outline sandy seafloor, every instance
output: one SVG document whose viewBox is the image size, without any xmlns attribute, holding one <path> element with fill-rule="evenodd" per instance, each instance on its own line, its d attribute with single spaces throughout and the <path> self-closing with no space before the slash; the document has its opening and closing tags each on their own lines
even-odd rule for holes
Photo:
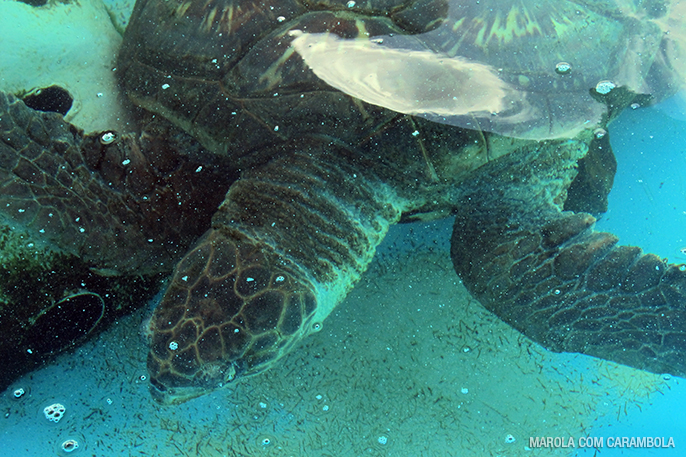
<svg viewBox="0 0 686 457">
<path fill-rule="evenodd" d="M 450 220 L 434 224 L 395 227 L 384 242 L 373 265 L 347 299 L 328 317 L 321 332 L 315 334 L 268 372 L 236 382 L 227 388 L 171 408 L 155 405 L 147 390 L 145 362 L 146 349 L 140 329 L 149 309 L 126 318 L 95 339 L 20 380 L 0 396 L 0 456 L 60 456 L 59 445 L 68 438 L 76 438 L 82 446 L 70 455 L 93 456 L 464 456 L 682 456 L 686 447 L 686 382 L 679 378 L 651 374 L 585 356 L 547 352 L 504 324 L 470 298 L 453 271 L 448 254 Z M 619 164 L 617 185 L 611 196 L 611 208 L 599 227 L 616 231 L 625 243 L 640 244 L 675 261 L 686 261 L 678 249 L 685 247 L 686 189 L 686 122 L 674 120 L 674 105 L 627 112 L 610 130 Z M 528 446 L 530 436 L 579 437 L 653 436 L 674 438 L 676 449 L 533 449 Z M 67 407 L 65 417 L 56 425 L 43 418 L 43 407 L 58 402 Z M 11 395 L 18 386 L 29 392 L 18 400 Z"/>
</svg>

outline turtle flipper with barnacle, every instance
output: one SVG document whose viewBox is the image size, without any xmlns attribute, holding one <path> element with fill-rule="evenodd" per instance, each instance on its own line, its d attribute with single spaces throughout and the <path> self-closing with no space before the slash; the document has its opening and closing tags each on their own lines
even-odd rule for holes
<svg viewBox="0 0 686 457">
<path fill-rule="evenodd" d="M 105 267 L 124 266 L 131 270 L 164 269 L 187 244 L 188 232 L 177 220 L 192 222 L 188 212 L 173 211 L 173 198 L 184 198 L 189 207 L 214 212 L 212 202 L 182 190 L 169 194 L 166 180 L 187 178 L 194 189 L 207 183 L 181 166 L 146 181 L 145 196 L 135 186 L 141 169 L 158 169 L 158 160 L 229 171 L 215 181 L 219 195 L 230 185 L 207 230 L 178 262 L 168 287 L 151 320 L 148 365 L 153 396 L 162 403 L 180 402 L 268 368 L 320 326 L 365 270 L 391 224 L 456 215 L 451 253 L 456 269 L 472 294 L 494 313 L 550 350 L 580 352 L 657 372 L 684 375 L 686 272 L 636 248 L 617 247 L 613 235 L 593 232 L 593 217 L 583 210 L 601 210 L 612 179 L 612 158 L 605 130 L 612 118 L 628 104 L 674 93 L 680 72 L 671 63 L 680 48 L 662 33 L 670 10 L 652 11 L 626 7 L 621 14 L 604 3 L 510 1 L 493 5 L 435 1 L 382 3 L 216 0 L 212 2 L 140 0 L 136 5 L 119 58 L 118 69 L 125 93 L 143 110 L 142 135 L 103 144 L 72 130 L 67 139 L 54 129 L 42 146 L 46 155 L 65 142 L 74 154 L 56 159 L 76 163 L 80 157 L 98 157 L 70 175 L 76 184 L 90 183 L 71 196 L 95 190 L 101 200 L 115 201 L 112 206 L 88 206 L 73 198 L 83 218 L 99 228 L 103 216 L 122 229 L 102 231 L 96 243 L 74 230 L 68 239 L 52 232 L 48 240 Z M 131 153 L 139 158 L 139 168 L 114 167 L 122 178 L 115 187 L 104 177 L 109 161 Z M 55 170 L 27 157 L 17 145 L 8 144 L 16 157 L 29 159 L 48 184 Z M 38 233 L 45 218 L 10 215 Z M 6 182 L 30 182 L 25 174 L 3 165 Z M 611 47 L 586 38 L 595 34 L 608 37 Z M 29 110 L 10 97 L 10 111 Z M 32 142 L 30 125 L 21 124 L 27 144 Z M 39 216 L 44 205 L 31 187 Z M 48 117 L 33 113 L 38 126 Z"/>
</svg>

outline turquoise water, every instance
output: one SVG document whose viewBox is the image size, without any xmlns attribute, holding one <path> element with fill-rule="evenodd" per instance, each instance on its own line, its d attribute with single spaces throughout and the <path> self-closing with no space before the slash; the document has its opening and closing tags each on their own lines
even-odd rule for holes
<svg viewBox="0 0 686 457">
<path fill-rule="evenodd" d="M 646 252 L 651 252 L 667 258 L 674 263 L 686 263 L 686 254 L 680 251 L 686 247 L 686 120 L 674 118 L 683 112 L 681 94 L 659 106 L 625 111 L 610 127 L 611 142 L 618 162 L 618 168 L 614 186 L 609 198 L 610 208 L 597 225 L 598 229 L 610 231 L 619 236 L 622 244 L 640 245 Z"/>
<path fill-rule="evenodd" d="M 658 106 L 624 112 L 610 127 L 611 142 L 618 162 L 618 168 L 614 186 L 609 198 L 609 210 L 597 224 L 596 229 L 613 232 L 620 237 L 620 243 L 640 246 L 645 250 L 667 258 L 674 263 L 686 263 L 686 255 L 680 251 L 686 247 L 686 114 L 681 94 Z M 686 443 L 686 415 L 682 414 L 686 406 L 686 381 L 673 377 L 668 383 L 669 389 L 651 398 L 651 406 L 631 415 L 621 422 L 613 421 L 611 416 L 595 424 L 591 436 L 615 437 L 630 436 L 674 437 L 676 447 L 665 449 L 629 449 L 604 447 L 599 455 L 604 457 L 625 456 L 683 456 Z M 594 448 L 577 451 L 576 456 L 595 456 Z"/>
</svg>

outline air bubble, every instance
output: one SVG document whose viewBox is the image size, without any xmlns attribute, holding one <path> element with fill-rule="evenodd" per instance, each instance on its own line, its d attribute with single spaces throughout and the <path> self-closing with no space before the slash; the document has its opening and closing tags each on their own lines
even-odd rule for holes
<svg viewBox="0 0 686 457">
<path fill-rule="evenodd" d="M 596 92 L 600 94 L 605 95 L 611 92 L 616 86 L 614 83 L 608 80 L 606 80 L 598 82 L 595 88 Z"/>
<path fill-rule="evenodd" d="M 275 439 L 274 437 L 270 435 L 262 434 L 257 437 L 256 441 L 258 446 L 262 448 L 263 448 L 274 445 Z"/>
<path fill-rule="evenodd" d="M 558 64 L 557 62 L 555 69 L 556 73 L 560 74 L 561 75 L 566 75 L 570 73 L 572 68 L 570 63 L 564 62 L 559 62 Z"/>
<path fill-rule="evenodd" d="M 69 453 L 73 452 L 79 448 L 79 444 L 77 440 L 73 439 L 68 439 L 61 444 L 61 448 L 64 452 Z"/>
<path fill-rule="evenodd" d="M 596 128 L 593 133 L 596 139 L 600 139 L 604 137 L 607 133 L 607 132 L 605 129 L 601 128 Z"/>
<path fill-rule="evenodd" d="M 116 133 L 112 131 L 108 131 L 101 134 L 100 139 L 101 144 L 106 145 L 113 143 L 116 139 Z"/>
</svg>

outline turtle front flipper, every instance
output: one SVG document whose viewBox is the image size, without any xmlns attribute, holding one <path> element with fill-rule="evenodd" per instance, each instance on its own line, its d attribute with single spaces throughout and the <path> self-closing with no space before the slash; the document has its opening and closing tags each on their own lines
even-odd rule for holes
<svg viewBox="0 0 686 457">
<path fill-rule="evenodd" d="M 32 110 L 14 96 L 0 92 L 0 221 L 31 233 L 39 241 L 58 251 L 76 256 L 96 268 L 111 273 L 147 273 L 168 272 L 188 248 L 210 225 L 210 216 L 221 201 L 221 193 L 217 198 L 217 189 L 227 189 L 229 184 L 226 174 L 210 170 L 180 153 L 180 149 L 188 149 L 183 142 L 183 134 L 169 126 L 138 136 L 133 134 L 119 135 L 114 132 L 97 132 L 88 135 L 65 121 L 61 115 Z"/>
<path fill-rule="evenodd" d="M 389 226 L 400 218 L 401 210 L 389 187 L 378 180 L 361 157 L 344 148 L 327 144 L 308 148 L 302 152 L 273 154 L 276 158 L 263 166 L 247 172 L 233 184 L 213 220 L 213 226 L 177 266 L 171 284 L 154 313 L 150 323 L 151 343 L 148 362 L 153 398 L 162 403 L 178 403 L 219 388 L 237 377 L 258 373 L 268 368 L 305 336 L 320 329 L 324 319 L 344 297 L 367 267 Z"/>
<path fill-rule="evenodd" d="M 458 213 L 454 229 L 451 253 L 455 268 L 469 290 L 486 308 L 524 334 L 548 349 L 557 352 L 578 352 L 653 372 L 686 376 L 686 270 L 684 266 L 669 265 L 655 255 L 642 253 L 638 247 L 618 246 L 615 235 L 593 231 L 594 217 L 584 213 L 561 212 L 552 208 L 532 220 L 513 211 L 497 205 L 479 210 L 466 205 Z"/>
</svg>

